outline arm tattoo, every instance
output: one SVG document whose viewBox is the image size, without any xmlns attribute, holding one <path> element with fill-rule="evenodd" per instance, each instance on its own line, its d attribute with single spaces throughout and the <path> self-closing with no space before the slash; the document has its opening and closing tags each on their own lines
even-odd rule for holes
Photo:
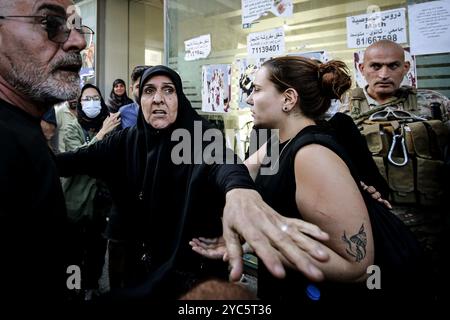
<svg viewBox="0 0 450 320">
<path fill-rule="evenodd" d="M 345 242 L 347 246 L 346 251 L 347 253 L 356 259 L 356 262 L 360 262 L 366 255 L 367 236 L 364 230 L 364 225 L 362 224 L 360 228 L 358 233 L 350 237 L 350 239 L 346 236 L 345 229 L 343 235 L 341 239 Z"/>
</svg>

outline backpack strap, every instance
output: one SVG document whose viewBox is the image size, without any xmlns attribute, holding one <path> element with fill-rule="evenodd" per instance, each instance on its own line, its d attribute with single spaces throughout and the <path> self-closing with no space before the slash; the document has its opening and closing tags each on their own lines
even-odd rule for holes
<svg viewBox="0 0 450 320">
<path fill-rule="evenodd" d="M 402 86 L 396 90 L 395 95 L 396 99 L 387 103 L 395 106 L 399 106 L 403 108 L 403 110 L 411 112 L 417 111 L 417 92 L 415 88 L 408 86 Z"/>
<path fill-rule="evenodd" d="M 358 118 L 361 114 L 362 113 L 367 112 L 369 108 L 364 92 L 365 91 L 361 88 L 358 87 L 351 90 L 349 107 L 350 115 L 355 118 Z"/>
</svg>

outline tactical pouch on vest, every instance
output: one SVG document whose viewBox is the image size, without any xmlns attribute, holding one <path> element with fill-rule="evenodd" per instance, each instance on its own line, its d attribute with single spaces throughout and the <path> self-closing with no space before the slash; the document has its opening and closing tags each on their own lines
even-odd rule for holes
<svg viewBox="0 0 450 320">
<path fill-rule="evenodd" d="M 411 150 L 416 157 L 417 168 L 416 169 L 416 187 L 419 203 L 423 205 L 437 205 L 441 203 L 444 189 L 444 182 L 442 178 L 443 169 L 442 152 L 443 147 L 448 138 L 448 134 L 447 129 L 441 121 L 437 120 L 429 120 L 420 122 L 410 123 L 404 130 L 406 135 L 408 148 L 412 148 Z"/>
<path fill-rule="evenodd" d="M 369 149 L 372 155 L 377 155 L 386 156 L 388 152 L 390 143 L 390 138 L 385 131 L 385 127 L 382 125 L 374 123 L 375 124 L 364 124 L 362 132 L 366 140 Z"/>
<path fill-rule="evenodd" d="M 443 170 L 443 161 L 439 160 L 435 160 L 423 159 L 417 156 L 417 190 L 419 203 L 426 206 L 431 205 L 436 205 L 441 203 L 444 192 L 444 188 L 443 187 L 444 183 L 442 174 Z"/>
<path fill-rule="evenodd" d="M 388 121 L 381 118 L 372 117 L 372 121 L 369 119 L 372 115 L 389 107 L 393 110 L 397 109 L 406 111 L 416 116 L 429 117 L 433 113 L 422 110 L 428 105 L 418 104 L 415 88 L 403 87 L 396 91 L 396 99 L 375 107 L 369 107 L 363 88 L 355 88 L 352 92 L 350 102 L 351 115 L 365 137 L 374 160 L 382 175 L 387 171 L 387 179 L 392 190 L 392 201 L 401 204 L 437 205 L 441 202 L 444 188 L 443 169 L 443 149 L 448 144 L 449 134 L 448 129 L 441 120 L 433 120 L 410 122 L 408 121 L 419 119 L 403 119 L 400 115 L 396 121 Z M 396 147 L 389 152 L 394 142 Z M 443 110 L 440 114 L 447 114 Z M 399 128 L 399 121 L 403 123 Z M 404 138 L 404 149 L 402 139 Z M 392 161 L 389 161 L 389 154 Z"/>
<path fill-rule="evenodd" d="M 401 167 L 396 166 L 388 162 L 388 166 L 387 173 L 389 186 L 392 192 L 392 200 L 397 203 L 406 204 L 412 204 L 417 202 L 414 185 L 414 169 L 413 162 L 410 158 L 406 165 Z M 394 157 L 395 162 L 400 162 L 404 159 Z"/>
<path fill-rule="evenodd" d="M 362 133 L 365 137 L 368 147 L 370 151 L 373 155 L 377 155 L 382 154 L 383 148 L 383 144 L 381 135 L 380 126 L 377 124 L 371 124 L 373 125 L 368 125 L 364 126 Z"/>
<path fill-rule="evenodd" d="M 442 200 L 444 182 L 441 178 L 443 165 L 442 158 L 443 147 L 448 140 L 448 130 L 442 122 L 438 120 L 421 121 L 406 123 L 401 127 L 398 121 L 388 121 L 376 122 L 366 120 L 362 125 L 362 133 L 365 137 L 374 160 L 381 174 L 386 178 L 392 191 L 392 201 L 399 204 L 405 204 L 438 205 Z M 397 139 L 395 147 L 392 151 L 391 159 L 399 165 L 392 164 L 387 157 L 395 135 L 403 135 L 408 160 L 405 166 L 400 165 L 405 161 L 401 139 Z"/>
<path fill-rule="evenodd" d="M 405 132 L 408 132 L 407 136 L 411 139 L 410 144 L 413 149 L 411 151 L 419 157 L 426 159 L 432 159 L 432 155 L 430 149 L 430 143 L 431 143 L 427 128 L 423 122 L 414 122 L 416 123 L 411 123 L 407 126 L 409 130 L 405 129 Z"/>
</svg>

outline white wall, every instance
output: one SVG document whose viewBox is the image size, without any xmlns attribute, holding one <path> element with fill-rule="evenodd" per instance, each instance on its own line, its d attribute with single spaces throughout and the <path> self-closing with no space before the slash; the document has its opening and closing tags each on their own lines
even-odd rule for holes
<svg viewBox="0 0 450 320">
<path fill-rule="evenodd" d="M 163 10 L 150 5 L 146 5 L 142 2 L 122 0 L 98 0 L 99 11 L 99 18 L 98 22 L 100 29 L 97 35 L 97 42 L 100 46 L 97 58 L 102 60 L 99 62 L 98 77 L 98 83 L 104 97 L 108 97 L 111 90 L 113 81 L 118 78 L 123 79 L 129 87 L 131 73 L 134 66 L 145 64 L 146 58 L 145 54 L 147 50 L 164 51 L 164 25 Z"/>
<path fill-rule="evenodd" d="M 104 2 L 106 6 L 105 11 L 105 41 L 103 42 L 105 47 L 104 54 L 104 70 L 105 78 L 104 88 L 102 88 L 104 97 L 108 97 L 111 90 L 113 81 L 118 78 L 122 78 L 128 84 L 128 17 L 128 1 L 120 0 L 108 0 Z"/>
</svg>

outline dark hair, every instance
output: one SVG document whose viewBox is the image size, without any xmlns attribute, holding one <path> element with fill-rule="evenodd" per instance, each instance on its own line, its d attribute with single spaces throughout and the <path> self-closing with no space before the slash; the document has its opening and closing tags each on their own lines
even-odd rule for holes
<svg viewBox="0 0 450 320">
<path fill-rule="evenodd" d="M 299 107 L 301 112 L 306 116 L 313 119 L 318 119 L 328 110 L 331 104 L 331 99 L 339 99 L 343 93 L 349 89 L 351 85 L 351 78 L 349 75 L 349 71 L 345 63 L 341 61 L 333 60 L 322 64 L 308 58 L 293 56 L 277 57 L 267 61 L 263 65 L 269 72 L 269 79 L 275 86 L 279 92 L 284 92 L 287 88 L 292 88 L 296 90 L 299 96 Z"/>
<path fill-rule="evenodd" d="M 116 85 L 121 84 L 126 87 L 126 85 L 124 81 L 125 80 L 119 79 L 115 79 L 117 80 L 114 80 L 112 87 L 112 92 L 114 92 L 114 88 Z M 125 93 L 126 95 L 126 90 Z"/>
<path fill-rule="evenodd" d="M 131 79 L 132 83 L 134 83 L 141 77 L 145 70 L 151 67 L 152 66 L 143 65 L 139 65 L 134 68 L 131 75 Z"/>
<path fill-rule="evenodd" d="M 107 103 L 108 108 L 111 113 L 115 113 L 119 111 L 120 107 L 124 106 L 125 105 L 133 103 L 133 101 L 128 97 L 126 87 L 125 81 L 121 79 L 117 79 L 115 80 L 114 80 L 113 84 Z M 115 95 L 114 89 L 116 85 L 121 84 L 122 84 L 125 88 L 124 94 L 120 96 L 116 94 Z"/>
</svg>

